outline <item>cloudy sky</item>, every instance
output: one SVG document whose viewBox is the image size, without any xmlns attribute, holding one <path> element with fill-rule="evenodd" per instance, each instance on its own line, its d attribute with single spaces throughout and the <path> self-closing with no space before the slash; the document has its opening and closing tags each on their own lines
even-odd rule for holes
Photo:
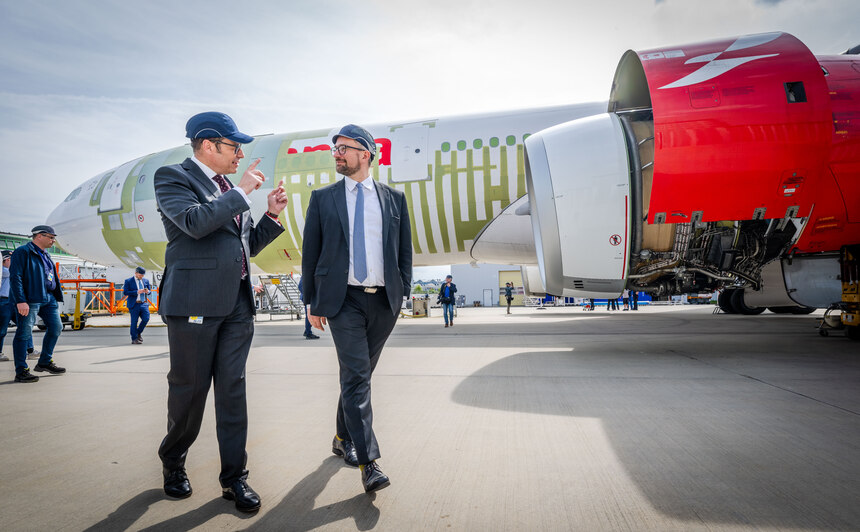
<svg viewBox="0 0 860 532">
<path fill-rule="evenodd" d="M 605 0 L 598 2 L 550 0 L 490 1 L 452 0 L 369 0 L 349 2 L 291 0 L 201 1 L 196 0 L 132 2 L 125 0 L 0 0 L 0 231 L 24 233 L 44 220 L 74 187 L 92 176 L 140 156 L 183 144 L 184 122 L 193 113 L 218 109 L 232 115 L 244 132 L 259 134 L 332 127 L 348 122 L 369 123 L 591 101 L 606 101 L 618 58 L 628 49 L 644 49 L 777 30 L 791 32 L 818 54 L 836 54 L 860 43 L 860 1 L 851 0 Z"/>
</svg>

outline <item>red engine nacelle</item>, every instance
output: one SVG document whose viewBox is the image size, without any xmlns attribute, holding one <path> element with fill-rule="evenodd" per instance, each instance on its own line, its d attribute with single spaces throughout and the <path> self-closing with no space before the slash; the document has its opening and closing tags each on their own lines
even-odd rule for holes
<svg viewBox="0 0 860 532">
<path fill-rule="evenodd" d="M 785 301 L 787 286 L 797 303 L 818 307 L 839 299 L 838 265 L 835 253 L 845 244 L 860 243 L 860 62 L 853 56 L 816 57 L 798 39 L 786 33 L 770 33 L 638 52 L 628 51 L 619 62 L 611 92 L 608 114 L 620 121 L 623 138 L 610 143 L 613 151 L 621 141 L 626 147 L 629 178 L 629 266 L 623 274 L 595 280 L 587 257 L 601 254 L 601 250 L 573 249 L 558 234 L 541 235 L 561 218 L 557 213 L 582 212 L 598 218 L 603 214 L 593 211 L 594 196 L 575 193 L 604 179 L 600 174 L 576 164 L 589 159 L 575 154 L 589 124 L 578 120 L 531 136 L 527 141 L 529 192 L 538 196 L 530 199 L 540 265 L 545 284 L 575 296 L 579 287 L 628 285 L 662 295 L 726 286 L 779 292 L 778 301 Z M 762 283 L 764 266 L 782 260 L 784 284 L 767 287 Z M 607 221 L 605 228 L 588 225 L 591 233 L 617 233 L 617 221 Z M 617 176 L 605 185 L 607 195 L 619 189 Z"/>
</svg>

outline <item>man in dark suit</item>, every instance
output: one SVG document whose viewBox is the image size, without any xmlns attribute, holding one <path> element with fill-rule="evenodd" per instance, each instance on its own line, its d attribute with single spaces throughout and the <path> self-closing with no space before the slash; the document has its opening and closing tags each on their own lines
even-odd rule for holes
<svg viewBox="0 0 860 532">
<path fill-rule="evenodd" d="M 303 238 L 302 275 L 309 281 L 303 284 L 303 301 L 310 305 L 309 318 L 314 327 L 322 330 L 328 322 L 339 360 L 341 394 L 338 402 L 333 453 L 344 457 L 347 464 L 359 466 L 365 491 L 370 492 L 386 487 L 390 481 L 375 462 L 381 455 L 372 426 L 372 416 L 370 379 L 384 345 L 398 318 L 404 296 L 411 288 L 412 264 L 411 231 L 406 197 L 403 193 L 371 179 L 369 169 L 376 152 L 376 144 L 369 132 L 359 126 L 347 125 L 332 140 L 337 173 L 346 177 L 333 184 L 312 192 L 307 212 Z"/>
<path fill-rule="evenodd" d="M 192 490 L 185 471 L 187 451 L 199 433 L 210 382 L 214 381 L 216 422 L 221 462 L 220 481 L 224 498 L 235 501 L 237 509 L 250 512 L 260 509 L 260 497 L 248 486 L 246 464 L 247 414 L 244 370 L 253 335 L 254 300 L 249 275 L 250 260 L 284 230 L 277 218 L 288 202 L 283 187 L 278 185 L 267 197 L 268 210 L 256 226 L 250 217 L 248 196 L 260 187 L 265 178 L 256 167 L 260 160 L 251 163 L 235 187 L 224 176 L 235 173 L 243 155 L 242 144 L 252 142 L 254 138 L 239 132 L 231 118 L 223 113 L 208 112 L 193 116 L 186 125 L 194 155 L 180 164 L 161 167 L 154 175 L 155 195 L 168 240 L 165 256 L 165 270 L 160 287 L 159 311 L 167 325 L 170 356 L 167 433 L 158 451 L 164 467 L 164 490 L 170 496 L 180 498 L 189 496 Z"/>
<path fill-rule="evenodd" d="M 145 269 L 141 267 L 136 267 L 134 276 L 125 280 L 123 289 L 123 293 L 126 297 L 126 305 L 129 311 L 130 319 L 130 331 L 132 344 L 143 344 L 142 333 L 150 319 L 148 295 L 151 291 L 151 287 L 148 279 L 144 278 Z"/>
</svg>

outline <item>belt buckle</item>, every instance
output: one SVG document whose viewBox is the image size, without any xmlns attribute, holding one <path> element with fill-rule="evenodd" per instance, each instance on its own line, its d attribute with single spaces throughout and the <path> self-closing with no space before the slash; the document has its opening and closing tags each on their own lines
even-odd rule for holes
<svg viewBox="0 0 860 532">
<path fill-rule="evenodd" d="M 378 290 L 378 288 L 376 287 L 364 287 L 363 290 L 366 293 L 375 294 Z"/>
</svg>

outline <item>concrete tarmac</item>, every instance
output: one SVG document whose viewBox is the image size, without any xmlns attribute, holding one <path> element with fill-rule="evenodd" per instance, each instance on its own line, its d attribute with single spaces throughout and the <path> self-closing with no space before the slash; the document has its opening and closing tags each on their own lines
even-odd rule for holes
<svg viewBox="0 0 860 532">
<path fill-rule="evenodd" d="M 399 320 L 373 377 L 374 426 L 382 449 L 381 467 L 391 478 L 391 486 L 371 496 L 362 491 L 359 472 L 330 453 L 338 388 L 337 361 L 329 332 L 310 342 L 302 337 L 303 322 L 260 317 L 247 367 L 249 414 L 249 483 L 262 497 L 262 510 L 246 516 L 221 497 L 212 394 L 200 435 L 190 451 L 187 466 L 194 493 L 186 500 L 164 497 L 157 447 L 165 432 L 168 359 L 166 327 L 148 327 L 142 345 L 131 345 L 124 318 L 100 320 L 120 326 L 62 333 L 54 360 L 69 370 L 64 376 L 45 376 L 36 384 L 15 384 L 13 363 L 0 363 L 0 530 L 62 530 L 383 530 L 496 531 L 553 530 L 692 531 L 701 530 L 860 530 L 860 344 L 835 332 L 825 339 L 815 332 L 816 317 L 766 314 L 758 316 L 711 315 L 712 307 L 651 307 L 635 312 L 583 311 L 579 308 L 515 309 L 510 317 L 500 308 L 461 308 L 453 328 L 443 328 L 441 317 Z"/>
</svg>

